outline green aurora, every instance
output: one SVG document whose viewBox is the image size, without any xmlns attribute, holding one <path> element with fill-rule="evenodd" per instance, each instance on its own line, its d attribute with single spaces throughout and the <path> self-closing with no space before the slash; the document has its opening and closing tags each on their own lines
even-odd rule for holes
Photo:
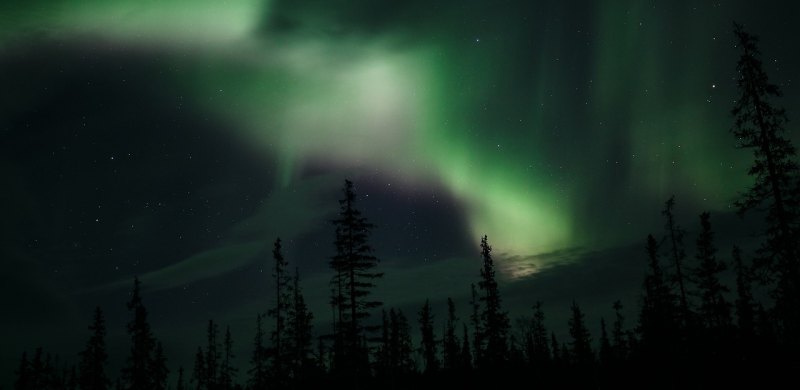
<svg viewBox="0 0 800 390">
<path fill-rule="evenodd" d="M 144 47 L 166 57 L 181 71 L 175 82 L 196 91 L 187 100 L 236 124 L 230 131 L 280 161 L 279 185 L 290 186 L 303 166 L 312 160 L 371 169 L 411 185 L 440 182 L 465 206 L 472 235 L 488 234 L 502 251 L 515 255 L 546 252 L 569 246 L 617 242 L 637 228 L 607 231 L 583 218 L 602 204 L 619 214 L 621 221 L 631 222 L 638 210 L 622 210 L 634 198 L 661 200 L 676 190 L 714 211 L 727 209 L 731 196 L 748 181 L 742 168 L 747 156 L 718 144 L 726 142 L 727 114 L 733 94 L 731 59 L 733 55 L 727 16 L 715 16 L 715 7 L 702 6 L 678 25 L 674 19 L 657 16 L 680 11 L 685 4 L 608 1 L 582 5 L 585 15 L 570 15 L 571 3 L 543 2 L 528 6 L 503 2 L 491 7 L 472 2 L 413 7 L 382 26 L 343 26 L 340 15 L 313 1 L 308 7 L 253 1 L 207 1 L 144 2 L 120 1 L 55 2 L 3 9 L 2 46 L 20 45 L 30 35 L 66 41 L 96 40 L 126 47 Z M 564 16 L 541 24 L 521 11 Z M 459 16 L 484 14 L 478 26 L 461 26 Z M 272 13 L 280 11 L 293 27 L 280 29 Z M 399 27 L 403 17 L 422 17 L 413 28 Z M 748 7 L 726 4 L 728 13 L 739 14 Z M 613 179 L 618 191 L 595 190 Z"/>
</svg>

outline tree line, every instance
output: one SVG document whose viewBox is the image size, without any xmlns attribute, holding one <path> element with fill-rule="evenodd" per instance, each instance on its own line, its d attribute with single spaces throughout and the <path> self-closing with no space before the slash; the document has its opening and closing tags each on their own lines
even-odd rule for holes
<svg viewBox="0 0 800 390">
<path fill-rule="evenodd" d="M 179 367 L 171 384 L 163 347 L 150 328 L 137 277 L 127 306 L 133 318 L 126 324 L 131 346 L 122 373 L 113 377 L 107 369 L 106 330 L 102 309 L 95 309 L 89 338 L 76 366 L 68 366 L 39 348 L 21 357 L 14 386 L 16 390 L 43 389 L 120 390 L 171 389 L 180 390 L 289 389 L 337 386 L 352 388 L 475 387 L 507 383 L 521 383 L 544 388 L 711 388 L 744 383 L 768 384 L 797 367 L 800 342 L 800 176 L 793 146 L 785 133 L 786 114 L 771 101 L 781 93 L 763 71 L 756 39 L 736 23 L 734 31 L 741 54 L 737 64 L 739 93 L 733 108 L 734 124 L 732 131 L 741 148 L 753 151 L 753 163 L 748 172 L 755 180 L 741 195 L 735 206 L 741 215 L 757 213 L 766 226 L 760 246 L 750 255 L 737 245 L 722 251 L 717 247 L 710 212 L 698 214 L 698 234 L 691 240 L 675 216 L 676 199 L 667 199 L 662 210 L 665 226 L 661 235 L 648 235 L 643 243 L 642 259 L 647 264 L 636 318 L 626 319 L 621 301 L 609 303 L 609 320 L 599 319 L 599 334 L 593 336 L 579 302 L 571 302 L 567 340 L 560 340 L 545 324 L 544 303 L 535 301 L 529 314 L 511 321 L 503 306 L 488 236 L 480 238 L 482 265 L 470 289 L 469 312 L 458 314 L 455 302 L 448 297 L 444 319 L 437 324 L 435 311 L 428 299 L 411 319 L 400 308 L 385 308 L 371 293 L 383 274 L 376 270 L 379 262 L 369 241 L 374 225 L 359 211 L 353 182 L 345 180 L 337 218 L 333 220 L 335 253 L 328 262 L 333 273 L 330 283 L 331 330 L 313 330 L 313 317 L 304 300 L 300 275 L 284 258 L 280 237 L 275 240 L 272 252 L 272 279 L 276 297 L 267 311 L 257 315 L 251 353 L 246 371 L 233 352 L 233 338 L 228 327 L 221 336 L 219 324 L 209 319 L 205 345 L 198 347 L 190 373 Z M 735 284 L 728 286 L 720 275 L 732 270 Z"/>
</svg>

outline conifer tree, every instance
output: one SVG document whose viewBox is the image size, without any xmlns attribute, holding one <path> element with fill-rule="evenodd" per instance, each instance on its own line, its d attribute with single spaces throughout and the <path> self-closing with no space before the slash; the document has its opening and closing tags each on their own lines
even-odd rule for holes
<svg viewBox="0 0 800 390">
<path fill-rule="evenodd" d="M 209 390 L 217 390 L 219 387 L 219 371 L 221 354 L 219 348 L 219 344 L 217 340 L 218 332 L 218 325 L 213 322 L 213 320 L 209 320 L 207 328 L 207 345 L 205 353 L 205 383 Z"/>
<path fill-rule="evenodd" d="M 264 344 L 264 339 L 265 333 L 262 324 L 262 315 L 258 313 L 256 320 L 256 331 L 253 343 L 253 350 L 250 361 L 251 367 L 248 373 L 249 375 L 248 385 L 250 389 L 256 390 L 265 389 L 268 381 L 268 372 L 267 349 Z M 200 356 L 202 359 L 202 354 Z"/>
<path fill-rule="evenodd" d="M 426 299 L 425 303 L 419 312 L 419 319 L 421 338 L 421 348 L 425 366 L 424 373 L 433 373 L 439 370 L 439 362 L 437 358 L 437 351 L 433 325 L 434 319 L 429 300 Z"/>
<path fill-rule="evenodd" d="M 471 298 L 470 303 L 472 311 L 471 314 L 470 319 L 473 329 L 472 352 L 473 357 L 472 358 L 473 365 L 476 367 L 481 365 L 484 347 L 484 341 L 483 337 L 484 331 L 481 319 L 481 312 L 480 299 L 478 296 L 475 284 L 471 284 L 471 285 Z"/>
<path fill-rule="evenodd" d="M 462 324 L 463 330 L 462 345 L 460 353 L 461 368 L 464 372 L 472 369 L 473 355 L 470 349 L 470 344 L 468 330 L 466 324 Z"/>
<path fill-rule="evenodd" d="M 675 270 L 674 280 L 678 287 L 679 311 L 679 324 L 684 327 L 688 326 L 691 319 L 691 314 L 687 297 L 686 281 L 687 279 L 684 268 L 684 262 L 686 255 L 683 246 L 683 239 L 686 233 L 684 229 L 679 226 L 675 220 L 674 211 L 676 197 L 672 196 L 665 202 L 665 206 L 661 213 L 666 218 L 665 227 L 667 236 L 666 237 L 668 246 L 667 250 Z"/>
<path fill-rule="evenodd" d="M 152 390 L 167 390 L 167 381 L 169 373 L 166 363 L 167 359 L 164 353 L 162 343 L 157 341 L 156 346 L 150 366 L 150 370 L 152 378 Z"/>
<path fill-rule="evenodd" d="M 534 307 L 534 314 L 532 320 L 531 334 L 532 350 L 533 356 L 528 358 L 533 364 L 540 366 L 545 364 L 550 358 L 550 347 L 548 343 L 548 336 L 545 324 L 545 316 L 543 311 L 541 302 L 537 301 Z"/>
<path fill-rule="evenodd" d="M 374 226 L 361 213 L 356 207 L 356 196 L 352 182 L 345 179 L 344 198 L 339 201 L 340 207 L 338 218 L 332 221 L 336 229 L 336 237 L 335 241 L 336 253 L 331 260 L 330 264 L 335 273 L 334 278 L 331 283 L 335 290 L 335 296 L 331 299 L 338 312 L 337 324 L 335 324 L 335 340 L 339 345 L 335 348 L 334 369 L 347 373 L 354 378 L 369 374 L 367 348 L 364 344 L 365 332 L 374 329 L 364 324 L 371 310 L 382 305 L 379 301 L 369 299 L 372 290 L 375 286 L 374 281 L 383 275 L 374 271 L 379 259 L 373 255 L 373 250 L 369 242 L 369 237 Z"/>
<path fill-rule="evenodd" d="M 629 349 L 628 338 L 625 330 L 624 329 L 624 317 L 622 313 L 623 306 L 620 300 L 616 300 L 613 305 L 613 308 L 615 312 L 615 320 L 612 333 L 612 345 L 613 357 L 615 362 L 624 362 L 628 359 Z"/>
<path fill-rule="evenodd" d="M 710 330 L 712 334 L 723 332 L 731 326 L 730 305 L 726 300 L 724 295 L 730 290 L 719 281 L 719 274 L 726 270 L 725 264 L 716 258 L 716 249 L 713 243 L 713 233 L 711 229 L 710 214 L 705 212 L 700 215 L 701 230 L 696 241 L 697 250 L 695 256 L 699 263 L 693 272 L 701 300 L 699 311 L 700 316 L 706 329 Z"/>
<path fill-rule="evenodd" d="M 274 329 L 271 334 L 271 341 L 270 354 L 272 358 L 272 367 L 271 365 L 272 376 L 275 380 L 282 384 L 288 379 L 288 371 L 290 368 L 289 360 L 291 360 L 290 341 L 287 330 L 288 316 L 291 309 L 291 278 L 286 269 L 287 263 L 282 254 L 281 238 L 276 238 L 272 252 L 274 261 L 272 276 L 275 284 L 275 303 L 273 307 L 269 309 L 268 315 L 274 319 Z"/>
<path fill-rule="evenodd" d="M 480 299 L 484 304 L 484 310 L 481 315 L 483 335 L 486 345 L 484 357 L 488 367 L 500 365 L 508 359 L 508 351 L 507 338 L 509 326 L 509 321 L 506 313 L 502 310 L 500 294 L 495 277 L 494 262 L 491 255 L 492 248 L 488 243 L 488 238 L 485 234 L 481 241 L 481 253 L 483 266 L 481 270 L 481 280 L 478 287 L 484 292 Z"/>
<path fill-rule="evenodd" d="M 307 370 L 311 363 L 312 345 L 312 323 L 313 315 L 308 309 L 304 299 L 300 285 L 300 280 L 299 271 L 296 267 L 293 279 L 293 283 L 291 287 L 292 299 L 292 304 L 289 314 L 289 333 L 291 337 L 292 355 L 292 370 L 295 380 L 299 380 L 303 372 Z"/>
<path fill-rule="evenodd" d="M 599 346 L 599 353 L 598 351 L 600 365 L 606 370 L 608 370 L 610 365 L 613 363 L 613 351 L 612 347 L 611 342 L 608 335 L 606 325 L 604 318 L 601 318 L 600 324 L 601 328 L 601 332 Z"/>
<path fill-rule="evenodd" d="M 21 355 L 20 363 L 16 372 L 16 379 L 14 385 L 14 390 L 23 390 L 34 389 L 35 379 L 33 374 L 33 370 L 29 361 L 28 362 L 27 353 L 23 352 L 22 357 Z"/>
<path fill-rule="evenodd" d="M 800 171 L 796 159 L 796 151 L 784 129 L 787 118 L 784 109 L 774 107 L 771 100 L 782 95 L 778 86 L 770 82 L 762 66 L 756 37 L 744 31 L 741 25 L 735 23 L 734 30 L 741 53 L 737 66 L 740 97 L 735 102 L 732 112 L 735 122 L 732 132 L 738 140 L 740 148 L 753 150 L 754 161 L 748 172 L 756 181 L 736 203 L 740 215 L 754 209 L 766 210 L 766 241 L 759 250 L 758 265 L 774 277 L 775 312 L 779 320 L 786 343 L 795 348 L 800 347 Z"/>
<path fill-rule="evenodd" d="M 209 390 L 205 361 L 205 355 L 202 348 L 198 347 L 195 357 L 194 365 L 192 375 L 192 382 L 194 382 L 194 386 L 195 390 Z"/>
<path fill-rule="evenodd" d="M 225 390 L 229 390 L 233 389 L 237 369 L 233 364 L 233 360 L 235 357 L 233 350 L 233 341 L 229 326 L 227 326 L 223 343 L 223 350 L 219 374 L 219 388 Z"/>
<path fill-rule="evenodd" d="M 577 303 L 574 300 L 571 306 L 571 317 L 569 321 L 569 333 L 571 337 L 570 346 L 570 351 L 575 364 L 581 368 L 588 368 L 594 361 L 594 354 L 591 345 L 591 336 L 585 324 L 584 316 Z"/>
<path fill-rule="evenodd" d="M 123 379 L 127 390 L 149 390 L 154 389 L 155 385 L 151 370 L 155 352 L 156 342 L 147 319 L 147 311 L 142 302 L 140 291 L 140 282 L 138 278 L 134 278 L 134 288 L 130 300 L 127 305 L 128 309 L 133 312 L 134 318 L 129 322 L 127 327 L 128 333 L 131 339 L 131 348 L 127 363 L 122 372 Z"/>
<path fill-rule="evenodd" d="M 184 370 L 182 366 L 180 366 L 178 372 L 178 376 L 175 389 L 178 390 L 188 390 L 185 380 L 184 375 Z"/>
<path fill-rule="evenodd" d="M 456 313 L 455 305 L 452 299 L 448 297 L 447 302 L 447 312 L 448 314 L 444 330 L 443 351 L 443 368 L 446 370 L 453 370 L 460 366 L 459 345 L 458 337 L 456 334 L 456 324 L 458 320 Z"/>
<path fill-rule="evenodd" d="M 649 272 L 646 276 L 644 285 L 645 293 L 642 304 L 639 329 L 641 333 L 643 347 L 649 356 L 662 356 L 674 340 L 674 323 L 677 314 L 674 295 L 664 279 L 664 275 L 660 264 L 658 252 L 658 245 L 653 235 L 648 235 L 646 249 L 648 260 Z"/>
<path fill-rule="evenodd" d="M 733 246 L 732 254 L 736 275 L 736 293 L 737 297 L 735 303 L 738 330 L 740 338 L 752 340 L 755 334 L 755 302 L 753 298 L 751 285 L 753 277 L 749 268 L 742 263 L 741 250 L 738 246 Z"/>
<path fill-rule="evenodd" d="M 105 390 L 109 388 L 110 382 L 105 373 L 105 368 L 108 358 L 105 345 L 105 338 L 106 332 L 104 315 L 99 306 L 95 308 L 93 324 L 88 327 L 92 334 L 80 356 L 80 372 L 78 380 L 80 386 L 82 390 Z"/>
</svg>

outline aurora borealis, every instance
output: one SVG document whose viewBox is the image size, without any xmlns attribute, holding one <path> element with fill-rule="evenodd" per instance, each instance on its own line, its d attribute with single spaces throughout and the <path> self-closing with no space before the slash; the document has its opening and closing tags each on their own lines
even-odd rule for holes
<svg viewBox="0 0 800 390">
<path fill-rule="evenodd" d="M 798 4 L 786 1 L 483 1 L 253 0 L 107 1 L 34 1 L 0 6 L 0 170 L 3 174 L 2 215 L 3 303 L 18 320 L 3 327 L 21 335 L 20 343 L 2 351 L 2 367 L 10 367 L 22 349 L 35 342 L 67 348 L 97 302 L 108 308 L 111 325 L 124 323 L 125 295 L 134 274 L 142 278 L 157 332 L 173 342 L 166 349 L 188 358 L 203 329 L 183 329 L 212 316 L 239 332 L 242 346 L 248 341 L 252 318 L 268 298 L 267 273 L 262 272 L 271 241 L 279 234 L 286 242 L 288 260 L 303 272 L 312 309 L 324 318 L 332 234 L 329 223 L 343 178 L 355 180 L 366 215 L 378 225 L 374 244 L 387 276 L 379 288 L 387 304 L 413 306 L 428 296 L 440 303 L 449 295 L 463 303 L 477 272 L 477 238 L 486 233 L 495 249 L 510 308 L 532 294 L 555 306 L 575 298 L 604 305 L 617 297 L 635 302 L 641 268 L 635 261 L 647 232 L 661 232 L 660 206 L 672 193 L 678 197 L 680 221 L 692 231 L 700 211 L 711 211 L 732 232 L 747 236 L 747 226 L 732 215 L 731 201 L 750 181 L 746 174 L 750 155 L 735 148 L 729 112 L 736 94 L 732 21 L 737 20 L 761 38 L 769 75 L 786 93 L 780 104 L 793 120 L 800 116 L 800 60 L 796 48 Z M 62 333 L 41 335 L 54 320 L 71 326 Z"/>
</svg>

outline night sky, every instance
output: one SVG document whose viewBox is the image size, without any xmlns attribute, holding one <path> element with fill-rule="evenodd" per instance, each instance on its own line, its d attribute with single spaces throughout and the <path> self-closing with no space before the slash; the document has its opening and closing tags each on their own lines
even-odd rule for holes
<svg viewBox="0 0 800 390">
<path fill-rule="evenodd" d="M 334 253 L 332 224 L 345 177 L 354 181 L 363 213 L 377 225 L 372 242 L 385 274 L 375 294 L 389 306 L 403 308 L 410 317 L 429 296 L 442 319 L 446 296 L 454 297 L 464 319 L 470 284 L 479 278 L 479 237 L 486 233 L 494 247 L 505 307 L 514 315 L 527 314 L 535 300 L 542 300 L 551 326 L 561 329 L 570 300 L 581 302 L 592 325 L 611 315 L 611 303 L 618 298 L 635 310 L 645 263 L 643 247 L 647 233 L 662 234 L 662 203 L 675 193 L 680 223 L 688 229 L 691 246 L 699 212 L 710 210 L 725 256 L 732 242 L 747 242 L 758 226 L 733 214 L 732 201 L 751 181 L 746 174 L 752 154 L 735 148 L 730 110 L 737 96 L 733 20 L 760 37 L 766 72 L 786 95 L 778 102 L 795 121 L 800 117 L 800 56 L 797 49 L 799 2 L 790 1 L 561 1 L 299 0 L 51 1 L 0 4 L 0 304 L 3 312 L 0 384 L 7 384 L 21 352 L 40 346 L 73 362 L 87 337 L 92 308 L 98 304 L 107 312 L 112 372 L 123 363 L 127 346 L 124 325 L 130 317 L 125 307 L 135 274 L 141 277 L 155 335 L 164 342 L 171 369 L 188 366 L 209 318 L 231 327 L 242 367 L 247 360 L 257 312 L 265 312 L 271 300 L 270 249 L 280 235 L 291 267 L 299 267 L 318 333 L 328 332 L 328 258 Z"/>
</svg>

